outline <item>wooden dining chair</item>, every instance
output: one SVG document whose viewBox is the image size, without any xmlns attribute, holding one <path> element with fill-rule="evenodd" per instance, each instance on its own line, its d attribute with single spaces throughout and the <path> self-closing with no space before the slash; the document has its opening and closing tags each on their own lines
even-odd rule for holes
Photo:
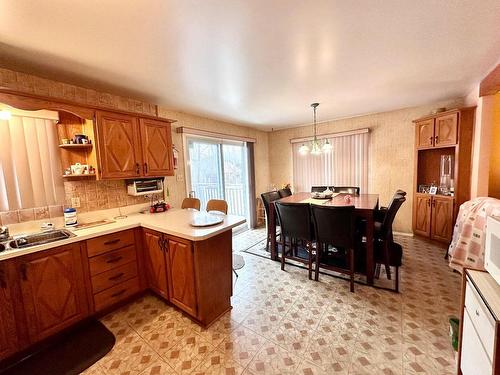
<svg viewBox="0 0 500 375">
<path fill-rule="evenodd" d="M 212 199 L 207 202 L 206 208 L 206 212 L 215 211 L 221 212 L 227 215 L 228 209 L 228 205 L 226 201 L 224 200 L 220 200 Z"/>
<path fill-rule="evenodd" d="M 354 293 L 355 257 L 355 221 L 354 206 L 348 206 L 338 207 L 330 206 L 312 205 L 311 207 L 317 245 L 315 265 L 315 281 L 319 279 L 319 267 L 337 272 L 346 274 L 350 276 L 350 291 Z M 337 250 L 332 255 L 326 251 L 330 245 Z"/>
<path fill-rule="evenodd" d="M 281 198 L 279 192 L 275 191 L 269 191 L 271 192 L 266 192 L 261 194 L 261 198 L 264 206 L 266 218 L 266 223 L 268 231 L 267 232 L 269 233 L 269 221 L 270 207 L 270 203 Z M 269 234 L 268 234 L 266 244 L 266 251 L 269 251 L 270 243 L 271 239 Z M 279 217 L 275 214 L 276 220 L 276 225 L 278 226 L 280 225 L 279 221 Z"/>
<path fill-rule="evenodd" d="M 199 211 L 201 206 L 201 203 L 199 199 L 195 198 L 185 198 L 182 203 L 181 206 L 182 209 L 190 209 L 188 208 L 194 209 Z"/>
<path fill-rule="evenodd" d="M 392 226 L 397 213 L 406 199 L 404 196 L 399 195 L 395 195 L 388 209 L 384 219 L 380 226 L 375 223 L 374 231 L 375 243 L 375 249 L 378 253 L 375 258 L 379 260 L 379 264 L 383 263 L 385 266 L 387 277 L 390 281 L 391 277 L 390 266 L 396 267 L 396 279 L 398 279 L 398 269 L 401 264 L 402 250 L 398 260 L 395 254 L 391 254 L 392 251 L 399 251 L 398 246 L 395 246 L 392 237 Z M 396 280 L 396 290 L 398 287 L 398 280 Z"/>
<path fill-rule="evenodd" d="M 342 193 L 354 195 L 359 195 L 360 193 L 360 187 L 352 186 L 337 186 L 333 187 L 333 192 L 338 193 Z"/>
<path fill-rule="evenodd" d="M 313 245 L 314 236 L 310 204 L 306 203 L 290 203 L 276 202 L 275 206 L 281 223 L 281 270 L 285 269 L 286 258 L 292 260 L 307 264 L 309 273 L 309 279 L 312 279 L 312 272 L 313 252 L 315 252 Z M 300 256 L 303 251 L 307 252 L 305 256 Z M 304 242 L 304 246 L 297 245 Z"/>
<path fill-rule="evenodd" d="M 290 188 L 282 188 L 284 189 L 280 189 L 278 192 L 281 198 L 287 197 L 292 195 L 292 192 Z"/>
</svg>

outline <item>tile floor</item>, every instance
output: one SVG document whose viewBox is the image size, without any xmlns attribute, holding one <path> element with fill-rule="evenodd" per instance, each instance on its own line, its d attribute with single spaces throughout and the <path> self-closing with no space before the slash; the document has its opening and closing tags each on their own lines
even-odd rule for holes
<svg viewBox="0 0 500 375">
<path fill-rule="evenodd" d="M 357 284 L 354 295 L 348 291 L 348 281 L 322 275 L 319 282 L 309 281 L 306 270 L 289 266 L 285 272 L 280 271 L 279 263 L 243 252 L 246 263 L 235 283 L 233 309 L 207 330 L 202 329 L 173 308 L 154 296 L 146 296 L 103 318 L 104 322 L 118 339 L 114 349 L 84 373 L 92 374 L 359 374 L 454 374 L 455 360 L 448 333 L 448 315 L 458 314 L 460 291 L 460 276 L 450 270 L 443 258 L 443 250 L 420 240 L 407 237 L 399 237 L 395 240 L 404 246 L 404 265 L 401 270 L 401 294 Z M 245 240 L 237 239 L 235 243 L 239 249 L 243 249 Z M 246 233 L 247 241 L 255 241 L 256 234 Z"/>
</svg>

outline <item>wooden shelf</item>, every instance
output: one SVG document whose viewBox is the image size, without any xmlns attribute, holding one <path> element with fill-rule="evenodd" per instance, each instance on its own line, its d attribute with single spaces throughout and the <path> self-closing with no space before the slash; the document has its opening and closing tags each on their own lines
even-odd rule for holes
<svg viewBox="0 0 500 375">
<path fill-rule="evenodd" d="M 93 147 L 93 144 L 60 144 L 59 147 L 65 149 L 85 149 L 85 150 L 89 149 Z"/>
<path fill-rule="evenodd" d="M 96 178 L 96 174 L 95 173 L 93 174 L 79 174 L 63 175 L 62 177 L 65 179 L 87 179 Z"/>
</svg>

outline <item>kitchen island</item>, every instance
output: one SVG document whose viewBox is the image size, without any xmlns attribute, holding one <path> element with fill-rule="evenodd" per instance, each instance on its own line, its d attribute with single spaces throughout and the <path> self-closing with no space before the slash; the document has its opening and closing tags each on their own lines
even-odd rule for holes
<svg viewBox="0 0 500 375">
<path fill-rule="evenodd" d="M 3 323 L 0 328 L 0 360 L 9 356 L 65 329 L 88 317 L 107 313 L 145 291 L 150 290 L 181 310 L 197 323 L 205 327 L 211 324 L 231 308 L 230 299 L 232 292 L 232 228 L 245 222 L 245 218 L 224 214 L 222 223 L 210 227 L 196 228 L 190 225 L 195 216 L 204 214 L 189 210 L 173 209 L 165 213 L 153 214 L 133 214 L 106 224 L 74 231 L 73 237 L 46 244 L 20 249 L 8 250 L 0 253 L 0 319 Z M 16 235 L 17 227 L 11 231 Z"/>
</svg>

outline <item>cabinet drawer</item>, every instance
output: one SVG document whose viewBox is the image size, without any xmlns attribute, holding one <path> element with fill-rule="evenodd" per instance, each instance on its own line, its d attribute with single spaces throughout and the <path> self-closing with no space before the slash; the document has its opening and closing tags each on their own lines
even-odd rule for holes
<svg viewBox="0 0 500 375">
<path fill-rule="evenodd" d="M 140 287 L 139 278 L 135 277 L 135 278 L 125 281 L 113 287 L 96 294 L 94 296 L 95 311 L 99 311 L 107 307 L 119 302 L 136 293 L 140 291 Z"/>
<path fill-rule="evenodd" d="M 494 356 L 493 355 L 495 332 L 495 324 L 492 316 L 482 300 L 474 288 L 468 280 L 466 284 L 465 308 L 476 331 L 482 344 L 486 351 L 491 362 Z"/>
<path fill-rule="evenodd" d="M 135 244 L 134 234 L 133 230 L 127 230 L 102 236 L 88 240 L 87 241 L 87 248 L 88 256 L 91 257 L 105 253 L 109 251 L 117 249 Z"/>
<path fill-rule="evenodd" d="M 466 310 L 464 314 L 462 343 L 460 368 L 463 375 L 492 374 L 492 365 L 487 355 L 472 323 L 469 315 Z"/>
<path fill-rule="evenodd" d="M 115 268 L 92 277 L 92 281 L 93 293 L 95 294 L 128 280 L 137 276 L 137 264 L 133 261 L 122 266 Z"/>
<path fill-rule="evenodd" d="M 121 266 L 133 261 L 136 262 L 136 251 L 135 246 L 132 245 L 121 249 L 112 251 L 105 254 L 94 257 L 89 260 L 90 273 L 93 276 Z"/>
</svg>

